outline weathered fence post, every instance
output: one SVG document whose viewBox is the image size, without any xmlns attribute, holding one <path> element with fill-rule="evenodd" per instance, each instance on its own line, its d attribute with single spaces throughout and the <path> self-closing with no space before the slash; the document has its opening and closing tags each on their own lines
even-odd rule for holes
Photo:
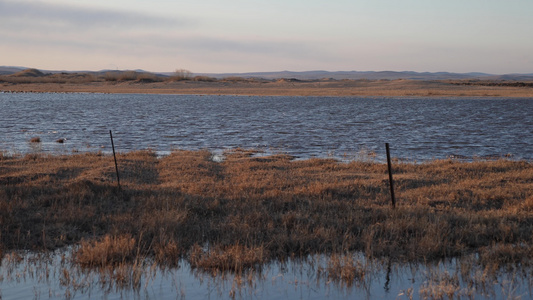
<svg viewBox="0 0 533 300">
<path fill-rule="evenodd" d="M 390 188 L 391 200 L 392 207 L 394 210 L 395 206 L 395 198 L 393 184 L 393 179 L 391 163 L 390 154 L 389 143 L 385 143 L 386 147 L 387 160 L 389 177 Z"/>
<path fill-rule="evenodd" d="M 118 187 L 120 191 L 121 190 L 119 174 L 118 166 L 116 156 L 114 144 L 113 139 L 112 132 L 110 129 L 109 132 L 111 140 L 112 147 L 114 159 L 116 171 Z"/>
</svg>

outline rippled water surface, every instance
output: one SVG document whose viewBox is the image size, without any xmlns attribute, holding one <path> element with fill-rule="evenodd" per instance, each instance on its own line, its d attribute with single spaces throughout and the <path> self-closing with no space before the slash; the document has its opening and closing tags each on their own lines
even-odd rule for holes
<svg viewBox="0 0 533 300">
<path fill-rule="evenodd" d="M 263 97 L 229 96 L 73 94 L 0 94 L 0 151 L 26 153 L 33 152 L 110 151 L 109 129 L 113 131 L 116 147 L 121 151 L 150 148 L 163 153 L 176 149 L 208 149 L 215 151 L 237 147 L 262 149 L 268 152 L 285 152 L 301 158 L 331 156 L 349 159 L 362 152 L 375 152 L 379 158 L 384 156 L 384 143 L 390 143 L 393 156 L 415 160 L 422 160 L 455 156 L 474 157 L 511 155 L 518 159 L 533 159 L 533 99 L 435 99 L 324 97 Z M 40 137 L 42 142 L 38 144 L 28 142 L 33 137 Z M 56 143 L 57 139 L 66 139 L 64 144 Z"/>
</svg>

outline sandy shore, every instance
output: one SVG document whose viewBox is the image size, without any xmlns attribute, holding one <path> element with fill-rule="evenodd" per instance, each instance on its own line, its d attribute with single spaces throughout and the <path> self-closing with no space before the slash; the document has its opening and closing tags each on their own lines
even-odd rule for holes
<svg viewBox="0 0 533 300">
<path fill-rule="evenodd" d="M 161 94 L 195 94 L 218 95 L 301 96 L 410 96 L 437 97 L 441 96 L 450 97 L 533 97 L 533 87 L 505 86 L 461 85 L 443 81 L 389 80 L 349 80 L 293 81 L 284 79 L 276 81 L 218 81 L 212 82 L 190 81 L 175 81 L 142 83 L 134 81 L 116 82 L 62 83 L 0 83 L 0 91 L 7 92 L 69 92 L 124 93 Z"/>
</svg>

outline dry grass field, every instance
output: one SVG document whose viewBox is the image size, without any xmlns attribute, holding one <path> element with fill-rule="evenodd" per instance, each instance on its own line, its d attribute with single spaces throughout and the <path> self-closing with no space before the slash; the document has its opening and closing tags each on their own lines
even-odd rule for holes
<svg viewBox="0 0 533 300">
<path fill-rule="evenodd" d="M 149 151 L 122 153 L 118 157 L 122 190 L 117 187 L 113 157 L 96 153 L 51 156 L 31 154 L 20 156 L 0 155 L 0 253 L 17 249 L 48 250 L 70 245 L 77 245 L 74 257 L 78 264 L 89 267 L 111 266 L 150 257 L 163 266 L 172 266 L 185 258 L 193 267 L 212 272 L 229 271 L 236 272 L 259 267 L 271 261 L 317 254 L 333 255 L 331 265 L 344 265 L 354 270 L 347 275 L 341 272 L 337 276 L 357 277 L 360 271 L 343 255 L 361 250 L 367 257 L 385 257 L 397 261 L 429 261 L 477 253 L 481 264 L 498 266 L 509 264 L 531 265 L 533 254 L 533 167 L 532 162 L 503 160 L 463 162 L 452 160 L 441 160 L 417 164 L 393 162 L 397 200 L 397 209 L 390 207 L 387 166 L 376 162 L 339 162 L 332 159 L 293 160 L 285 154 L 262 157 L 252 156 L 253 151 L 235 150 L 227 153 L 223 162 L 214 161 L 209 151 L 175 151 L 168 156 L 160 157 Z"/>
</svg>

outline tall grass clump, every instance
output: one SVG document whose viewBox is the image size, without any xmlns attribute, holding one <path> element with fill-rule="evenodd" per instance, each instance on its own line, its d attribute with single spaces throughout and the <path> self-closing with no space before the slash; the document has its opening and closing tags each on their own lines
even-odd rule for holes
<svg viewBox="0 0 533 300">
<path fill-rule="evenodd" d="M 128 235 L 124 235 L 112 237 L 112 236 L 107 235 L 99 240 L 90 242 L 88 241 L 82 240 L 79 247 L 74 254 L 74 259 L 79 265 L 90 267 L 104 267 L 108 265 L 118 265 L 122 263 L 134 261 L 137 257 L 137 244 L 135 239 Z"/>
<path fill-rule="evenodd" d="M 228 271 L 235 272 L 240 274 L 247 269 L 259 268 L 265 262 L 268 257 L 263 247 L 254 247 L 252 248 L 236 244 L 238 245 L 225 246 L 227 247 L 218 246 L 207 250 L 198 245 L 193 246 L 190 251 L 189 261 L 192 268 L 198 268 L 206 271 L 210 271 L 215 273 L 219 271 Z"/>
</svg>

